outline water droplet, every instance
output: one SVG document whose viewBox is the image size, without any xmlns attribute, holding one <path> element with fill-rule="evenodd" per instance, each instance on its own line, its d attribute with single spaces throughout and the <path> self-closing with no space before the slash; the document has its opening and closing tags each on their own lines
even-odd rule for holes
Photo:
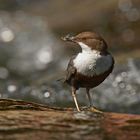
<svg viewBox="0 0 140 140">
<path fill-rule="evenodd" d="M 14 38 L 14 34 L 12 30 L 8 28 L 3 28 L 0 35 L 2 41 L 7 42 L 9 42 L 13 40 Z"/>
<path fill-rule="evenodd" d="M 131 91 L 131 95 L 135 95 L 136 93 L 135 89 L 132 89 Z"/>
<path fill-rule="evenodd" d="M 126 85 L 126 90 L 130 91 L 132 88 L 132 86 L 130 85 Z"/>
<path fill-rule="evenodd" d="M 119 75 L 118 75 L 115 80 L 117 83 L 121 82 L 122 81 L 122 77 Z"/>
<path fill-rule="evenodd" d="M 125 89 L 125 84 L 124 83 L 120 83 L 119 86 L 119 87 L 123 89 L 124 87 Z"/>
<path fill-rule="evenodd" d="M 43 49 L 39 51 L 38 54 L 38 60 L 42 63 L 46 64 L 50 62 L 52 59 L 52 55 L 50 51 Z"/>
<path fill-rule="evenodd" d="M 50 97 L 50 91 L 49 93 L 48 91 L 44 93 L 44 97 L 46 98 Z"/>
<path fill-rule="evenodd" d="M 42 48 L 37 54 L 36 65 L 38 69 L 42 69 L 46 68 L 46 65 L 51 62 L 53 58 L 52 57 L 52 50 L 48 47 L 46 48 Z"/>
<path fill-rule="evenodd" d="M 3 67 L 0 67 L 0 79 L 6 79 L 8 77 L 9 73 L 7 69 Z"/>
<path fill-rule="evenodd" d="M 15 85 L 11 85 L 13 84 L 9 85 L 8 84 L 7 90 L 8 88 L 8 91 L 12 93 L 16 91 L 17 90 L 17 86 Z"/>
<path fill-rule="evenodd" d="M 123 77 L 127 77 L 127 72 L 122 72 L 121 75 Z"/>
<path fill-rule="evenodd" d="M 117 87 L 118 85 L 119 84 L 115 81 L 112 83 L 113 87 Z"/>
</svg>

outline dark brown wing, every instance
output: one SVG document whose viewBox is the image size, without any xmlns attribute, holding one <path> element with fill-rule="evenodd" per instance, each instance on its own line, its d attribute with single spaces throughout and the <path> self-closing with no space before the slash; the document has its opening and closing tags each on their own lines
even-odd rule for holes
<svg viewBox="0 0 140 140">
<path fill-rule="evenodd" d="M 67 72 L 65 82 L 68 82 L 66 83 L 71 84 L 71 81 L 74 76 L 75 76 L 76 72 L 76 68 L 74 67 L 73 60 L 74 60 L 76 56 L 73 56 L 70 60 L 67 67 Z"/>
</svg>

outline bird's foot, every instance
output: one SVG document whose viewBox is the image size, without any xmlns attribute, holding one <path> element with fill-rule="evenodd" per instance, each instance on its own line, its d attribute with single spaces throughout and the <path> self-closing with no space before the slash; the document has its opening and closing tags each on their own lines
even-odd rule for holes
<svg viewBox="0 0 140 140">
<path fill-rule="evenodd" d="M 89 111 L 97 113 L 104 113 L 96 108 L 97 107 L 90 106 L 89 109 Z"/>
<path fill-rule="evenodd" d="M 82 106 L 84 107 L 80 107 L 79 111 L 77 109 L 78 112 L 82 111 L 89 111 L 97 113 L 101 113 L 99 114 L 103 113 L 103 112 L 99 110 L 95 107 L 93 106 L 88 107 L 86 106 Z"/>
</svg>

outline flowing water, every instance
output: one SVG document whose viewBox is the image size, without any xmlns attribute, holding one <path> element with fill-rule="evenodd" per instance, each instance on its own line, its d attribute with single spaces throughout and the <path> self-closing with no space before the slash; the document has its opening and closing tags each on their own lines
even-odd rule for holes
<svg viewBox="0 0 140 140">
<path fill-rule="evenodd" d="M 74 104 L 70 92 L 70 87 L 57 80 L 62 77 L 70 56 L 71 56 L 68 50 L 64 46 L 59 39 L 55 37 L 48 27 L 46 23 L 40 17 L 36 17 L 30 16 L 25 13 L 21 11 L 18 11 L 14 14 L 10 14 L 6 12 L 0 12 L 0 94 L 1 98 L 12 98 L 19 99 L 41 103 L 45 104 L 49 104 L 51 106 L 74 106 Z M 139 114 L 140 112 L 140 59 L 136 59 L 130 58 L 126 64 L 116 64 L 113 73 L 105 80 L 103 84 L 96 88 L 91 91 L 94 105 L 102 110 L 111 111 L 131 113 L 135 113 Z M 81 106 L 88 105 L 88 101 L 86 97 L 85 91 L 86 90 L 82 89 L 77 92 L 78 101 Z"/>
</svg>

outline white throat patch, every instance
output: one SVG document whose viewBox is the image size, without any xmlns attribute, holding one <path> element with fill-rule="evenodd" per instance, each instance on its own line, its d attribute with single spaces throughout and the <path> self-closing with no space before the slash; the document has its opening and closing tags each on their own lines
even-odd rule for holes
<svg viewBox="0 0 140 140">
<path fill-rule="evenodd" d="M 111 66 L 113 62 L 112 56 L 109 54 L 105 56 L 100 54 L 100 52 L 95 50 L 90 50 L 92 49 L 85 44 L 81 42 L 79 42 L 80 47 L 81 45 L 82 51 L 82 52 L 77 55 L 73 62 L 74 62 L 74 65 L 79 73 L 82 73 L 83 75 L 92 76 L 99 75 L 107 71 Z"/>
</svg>

